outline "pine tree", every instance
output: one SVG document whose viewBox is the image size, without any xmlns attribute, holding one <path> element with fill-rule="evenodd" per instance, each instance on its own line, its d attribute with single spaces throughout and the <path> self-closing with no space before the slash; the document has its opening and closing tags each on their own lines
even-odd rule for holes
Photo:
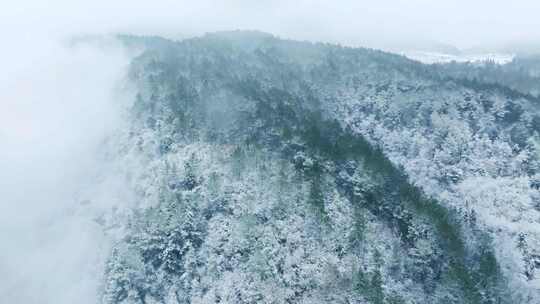
<svg viewBox="0 0 540 304">
<path fill-rule="evenodd" d="M 129 290 L 131 285 L 128 266 L 124 259 L 119 252 L 118 248 L 114 248 L 112 253 L 106 265 L 107 282 L 105 284 L 105 289 L 103 295 L 103 303 L 119 303 L 128 297 Z"/>
<path fill-rule="evenodd" d="M 199 183 L 196 173 L 198 162 L 196 158 L 194 153 L 192 153 L 189 159 L 185 164 L 185 172 L 184 187 L 188 190 L 193 190 Z"/>
<path fill-rule="evenodd" d="M 315 212 L 323 221 L 326 220 L 325 204 L 325 200 L 324 193 L 322 187 L 321 174 L 318 169 L 313 175 L 310 179 L 310 188 L 309 193 L 308 202 Z"/>
</svg>

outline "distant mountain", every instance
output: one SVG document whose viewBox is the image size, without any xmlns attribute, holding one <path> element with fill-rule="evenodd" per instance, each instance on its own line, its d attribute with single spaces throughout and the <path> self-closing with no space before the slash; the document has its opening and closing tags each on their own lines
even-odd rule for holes
<svg viewBox="0 0 540 304">
<path fill-rule="evenodd" d="M 406 51 L 400 53 L 409 58 L 426 64 L 443 63 L 450 63 L 454 62 L 463 63 L 482 64 L 486 62 L 493 62 L 499 64 L 506 64 L 512 61 L 514 57 L 514 55 L 510 53 L 465 53 L 453 54 L 429 51 Z"/>
<path fill-rule="evenodd" d="M 503 52 L 509 52 L 514 53 L 518 55 L 527 57 L 528 56 L 536 56 L 540 55 L 540 43 L 536 42 L 515 42 L 513 43 L 509 43 L 498 48 Z"/>
<path fill-rule="evenodd" d="M 428 41 L 420 42 L 417 41 L 413 43 L 401 43 L 383 48 L 387 51 L 403 55 L 409 58 L 426 64 L 459 62 L 464 63 L 481 64 L 485 62 L 494 62 L 498 64 L 505 64 L 511 62 L 517 52 L 510 49 L 502 49 L 497 47 L 492 49 L 482 49 L 478 48 L 460 49 L 452 45 L 441 43 Z"/>
<path fill-rule="evenodd" d="M 540 55 L 540 44 L 536 43 L 518 42 L 513 43 L 499 44 L 489 46 L 485 46 L 462 49 L 449 45 L 433 43 L 431 44 L 421 43 L 418 45 L 413 45 L 401 44 L 394 47 L 386 48 L 388 51 L 396 53 L 403 54 L 412 59 L 420 61 L 424 63 L 447 63 L 453 61 L 459 62 L 480 63 L 487 61 L 492 61 L 499 64 L 505 64 L 509 63 L 515 58 L 538 58 Z"/>
<path fill-rule="evenodd" d="M 464 53 L 460 49 L 450 44 L 429 40 L 418 39 L 413 42 L 409 41 L 395 41 L 391 44 L 383 44 L 382 48 L 390 52 L 398 53 L 402 52 L 409 53 L 420 52 L 445 54 L 454 56 L 458 56 Z"/>
<path fill-rule="evenodd" d="M 130 82 L 137 92 L 130 114 L 131 125 L 119 142 L 120 154 L 137 162 L 131 178 L 140 200 L 108 262 L 102 302 L 106 303 L 534 303 L 539 296 L 540 240 L 540 177 L 538 170 L 540 116 L 536 97 L 512 88 L 508 83 L 469 79 L 458 71 L 472 69 L 466 66 L 425 65 L 401 56 L 376 50 L 341 47 L 336 45 L 282 40 L 266 33 L 237 31 L 210 34 L 177 42 L 155 37 L 119 36 L 125 46 L 145 49 L 130 65 Z"/>
</svg>

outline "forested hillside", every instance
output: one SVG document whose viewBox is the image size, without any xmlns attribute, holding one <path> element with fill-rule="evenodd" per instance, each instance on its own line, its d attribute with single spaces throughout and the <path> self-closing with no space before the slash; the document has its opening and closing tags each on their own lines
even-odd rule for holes
<svg viewBox="0 0 540 304">
<path fill-rule="evenodd" d="M 540 177 L 538 173 L 538 101 L 533 87 L 515 87 L 511 82 L 475 80 L 461 75 L 470 67 L 426 65 L 399 56 L 375 50 L 284 40 L 260 32 L 222 32 L 177 42 L 155 37 L 119 36 L 125 46 L 144 50 L 130 65 L 130 82 L 137 94 L 130 112 L 130 126 L 121 139 L 118 153 L 128 162 L 137 163 L 130 177 L 140 203 L 128 214 L 121 236 L 108 261 L 102 303 L 537 303 L 540 292 Z M 102 220 L 105 227 L 119 225 L 113 217 Z"/>
<path fill-rule="evenodd" d="M 478 63 L 453 63 L 436 65 L 436 69 L 440 70 L 444 73 L 456 79 L 463 79 L 479 84 L 496 84 L 507 87 L 522 93 L 531 95 L 533 97 L 539 97 L 540 93 L 540 56 L 536 55 L 518 55 L 509 63 L 502 65 L 489 61 Z"/>
</svg>

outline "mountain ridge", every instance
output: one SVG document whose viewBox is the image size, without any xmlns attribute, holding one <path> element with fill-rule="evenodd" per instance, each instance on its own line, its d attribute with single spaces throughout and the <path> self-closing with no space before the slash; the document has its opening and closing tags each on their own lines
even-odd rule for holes
<svg viewBox="0 0 540 304">
<path fill-rule="evenodd" d="M 475 152 L 472 137 L 478 135 L 489 149 L 496 144 L 509 160 L 530 148 L 527 142 L 535 134 L 530 124 L 534 119 L 518 109 L 536 102 L 526 95 L 509 96 L 504 89 L 468 87 L 432 76 L 436 68 L 380 51 L 283 40 L 260 33 L 227 32 L 176 42 L 158 38 L 120 37 L 124 43 L 143 44 L 146 50 L 132 62 L 130 77 L 139 91 L 132 112 L 134 122 L 127 141 L 147 156 L 146 166 L 154 168 L 140 185 L 146 207 L 133 217 L 131 235 L 118 244 L 108 265 L 104 303 L 162 302 L 166 303 L 247 302 L 295 302 L 445 303 L 482 303 L 528 301 L 521 293 L 535 294 L 515 272 L 524 269 L 503 257 L 510 251 L 495 251 L 491 239 L 506 240 L 506 236 L 486 232 L 485 214 L 451 199 L 461 182 L 477 175 L 496 178 L 502 173 L 481 173 L 469 159 Z M 533 156 L 523 170 L 526 177 L 536 167 Z M 522 243 L 518 251 L 529 258 L 534 254 Z M 430 163 L 440 166 L 434 174 L 423 168 Z M 423 149 L 430 149 L 423 164 L 418 158 Z M 425 141 L 424 148 L 408 148 L 418 140 Z M 534 269 L 525 262 L 525 272 L 534 277 Z M 501 163 L 494 170 L 511 170 L 509 165 Z M 519 144 L 506 151 L 506 142 Z M 291 243 L 286 240 L 293 236 L 301 238 Z M 287 277 L 284 267 L 294 275 Z M 500 102 L 501 95 L 511 99 Z M 258 205 L 249 197 L 258 197 Z"/>
</svg>

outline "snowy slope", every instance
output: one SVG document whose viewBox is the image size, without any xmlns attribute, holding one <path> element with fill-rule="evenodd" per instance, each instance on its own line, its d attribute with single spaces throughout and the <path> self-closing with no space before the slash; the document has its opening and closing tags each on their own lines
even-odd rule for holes
<svg viewBox="0 0 540 304">
<path fill-rule="evenodd" d="M 147 49 L 131 63 L 130 79 L 137 93 L 131 112 L 131 125 L 122 138 L 122 154 L 137 159 L 137 170 L 130 175 L 139 201 L 128 220 L 126 235 L 116 244 L 108 261 L 103 293 L 104 303 L 260 303 L 331 303 L 533 303 L 538 296 L 539 258 L 538 156 L 536 131 L 540 128 L 535 98 L 502 86 L 453 78 L 442 69 L 378 51 L 282 40 L 258 32 L 227 32 L 176 42 L 154 37 L 121 37 L 125 43 Z"/>
</svg>

